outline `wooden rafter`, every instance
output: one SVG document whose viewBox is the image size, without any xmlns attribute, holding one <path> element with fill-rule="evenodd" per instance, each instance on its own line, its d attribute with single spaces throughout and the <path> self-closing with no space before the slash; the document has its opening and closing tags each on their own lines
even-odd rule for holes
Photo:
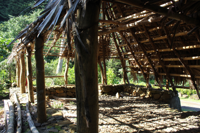
<svg viewBox="0 0 200 133">
<path fill-rule="evenodd" d="M 134 52 L 131 46 L 121 31 L 118 31 L 121 37 L 126 43 L 128 47 L 131 52 L 131 54 L 133 57 L 135 61 L 139 67 L 143 75 L 145 80 L 146 80 L 146 74 L 144 72 L 143 67 L 142 69 L 141 65 L 136 57 Z"/>
<path fill-rule="evenodd" d="M 129 30 L 131 34 L 134 39 L 134 42 L 137 43 L 142 50 L 150 65 L 154 73 L 155 78 L 157 82 L 160 86 L 162 88 L 160 79 L 159 78 L 155 68 L 151 60 L 148 55 L 147 56 L 146 50 L 142 43 L 139 42 L 136 36 L 133 28 L 131 29 L 129 29 Z"/>
<path fill-rule="evenodd" d="M 187 72 L 188 72 L 191 77 L 191 80 L 193 85 L 197 92 L 198 97 L 200 98 L 199 91 L 196 84 L 195 83 L 195 78 L 192 72 L 188 66 L 181 57 L 177 50 L 176 50 L 174 45 L 172 43 L 171 36 L 170 36 L 168 31 L 167 30 L 165 26 L 164 28 L 163 28 L 167 36 L 168 41 L 169 43 L 172 47 L 174 53 L 178 58 L 181 63 L 185 68 Z"/>
<path fill-rule="evenodd" d="M 166 74 L 167 79 L 169 80 L 174 91 L 175 91 L 174 85 L 171 77 L 167 71 L 166 65 L 165 67 L 163 60 L 162 62 L 161 57 L 161 56 L 159 51 L 156 47 L 151 37 L 150 36 L 150 35 L 145 25 L 143 25 L 143 27 L 148 38 L 154 50 L 154 51 L 156 54 L 159 60 L 159 65 L 160 63 L 163 69 Z"/>
</svg>

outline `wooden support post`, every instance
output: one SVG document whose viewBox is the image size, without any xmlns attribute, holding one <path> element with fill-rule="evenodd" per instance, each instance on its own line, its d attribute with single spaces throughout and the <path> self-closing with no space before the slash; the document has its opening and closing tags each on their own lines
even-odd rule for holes
<svg viewBox="0 0 200 133">
<path fill-rule="evenodd" d="M 23 51 L 20 55 L 20 89 L 21 93 L 25 93 L 25 86 L 26 82 L 25 73 L 26 69 L 25 68 L 25 64 L 24 53 Z"/>
<path fill-rule="evenodd" d="M 103 67 L 102 66 L 101 61 L 102 60 L 98 59 L 98 63 L 101 71 L 101 83 L 104 84 L 105 84 L 104 79 Z"/>
<path fill-rule="evenodd" d="M 166 90 L 169 90 L 169 81 L 166 77 Z"/>
<path fill-rule="evenodd" d="M 16 62 L 16 81 L 17 87 L 20 87 L 20 61 L 18 56 L 17 55 Z"/>
<path fill-rule="evenodd" d="M 107 86 L 107 80 L 106 69 L 105 56 L 105 51 L 106 53 L 105 49 L 105 45 L 103 43 L 103 69 L 104 81 Z"/>
<path fill-rule="evenodd" d="M 69 57 L 67 57 L 66 60 L 67 61 L 66 64 L 64 76 L 65 84 L 66 86 L 68 83 L 68 75 L 69 61 Z"/>
<path fill-rule="evenodd" d="M 32 51 L 31 47 L 26 47 L 26 62 L 27 76 L 27 82 L 28 96 L 29 102 L 34 103 L 34 97 L 33 90 L 32 75 L 32 71 L 31 56 Z"/>
<path fill-rule="evenodd" d="M 40 37 L 36 38 L 35 43 L 35 51 L 36 67 L 36 80 L 37 96 L 37 115 L 38 119 L 37 117 L 39 123 L 47 122 L 46 121 L 46 110 L 45 93 L 45 82 L 44 67 L 43 50 L 44 44 L 44 40 L 43 36 L 38 36 Z"/>
<path fill-rule="evenodd" d="M 150 86 L 149 79 L 150 73 L 149 75 L 150 68 L 147 68 L 146 79 L 146 87 L 149 88 Z"/>
<path fill-rule="evenodd" d="M 79 9 L 77 13 L 77 20 L 79 28 L 83 30 L 80 32 L 80 36 L 83 43 L 89 52 L 86 52 L 76 37 L 75 41 L 76 50 L 75 67 L 75 74 L 76 86 L 77 108 L 77 132 L 80 133 L 98 133 L 98 115 L 99 111 L 98 98 L 98 83 L 97 64 L 98 42 L 97 38 L 99 14 L 100 6 L 100 0 L 96 0 L 94 1 L 88 1 L 86 11 L 84 17 L 83 14 L 83 10 Z"/>
</svg>

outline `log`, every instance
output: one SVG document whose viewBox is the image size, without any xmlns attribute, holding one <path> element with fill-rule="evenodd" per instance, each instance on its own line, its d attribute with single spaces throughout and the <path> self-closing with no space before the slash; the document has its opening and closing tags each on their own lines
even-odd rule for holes
<svg viewBox="0 0 200 133">
<path fill-rule="evenodd" d="M 37 107 L 38 111 L 37 112 L 38 122 L 41 123 L 46 122 L 46 110 L 45 93 L 45 89 L 44 66 L 43 52 L 44 42 L 44 37 L 40 35 L 39 37 L 35 39 L 35 52 L 36 68 L 36 78 L 37 76 L 36 80 L 37 96 Z"/>
<path fill-rule="evenodd" d="M 54 99 L 61 101 L 76 101 L 76 98 L 71 98 L 59 97 L 53 96 Z"/>
<path fill-rule="evenodd" d="M 17 115 L 18 119 L 17 117 L 17 133 L 21 133 L 22 129 L 22 123 L 21 114 L 21 110 L 19 102 L 16 94 L 14 93 L 15 102 L 17 106 L 18 117 Z"/>
<path fill-rule="evenodd" d="M 9 121 L 7 133 L 14 133 L 14 107 L 12 102 L 10 101 L 8 102 L 9 108 Z"/>
<path fill-rule="evenodd" d="M 9 112 L 8 103 L 9 100 L 4 100 L 4 115 L 5 123 L 5 127 L 6 131 L 7 131 L 9 123 L 9 118 L 8 120 L 9 116 Z"/>
<path fill-rule="evenodd" d="M 27 73 L 27 80 L 28 78 L 27 82 L 28 90 L 29 101 L 32 103 L 34 103 L 34 97 L 33 90 L 32 75 L 32 70 L 31 57 L 31 53 L 32 51 L 31 47 L 27 47 L 26 49 L 27 49 L 26 61 Z"/>
<path fill-rule="evenodd" d="M 30 130 L 31 128 L 32 133 L 39 133 L 37 129 L 34 124 L 33 119 L 32 121 L 31 115 L 29 109 L 29 101 L 27 101 L 26 106 L 27 116 L 27 120 L 29 124 Z M 27 99 L 28 99 L 28 98 L 27 97 Z"/>
<path fill-rule="evenodd" d="M 25 93 L 25 85 L 26 81 L 25 74 L 25 62 L 24 57 L 24 53 L 23 51 L 20 55 L 20 89 L 21 93 Z"/>
</svg>

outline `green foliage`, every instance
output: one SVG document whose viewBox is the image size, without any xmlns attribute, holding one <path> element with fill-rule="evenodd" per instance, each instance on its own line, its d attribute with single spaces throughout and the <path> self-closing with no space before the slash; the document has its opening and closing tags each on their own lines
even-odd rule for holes
<svg viewBox="0 0 200 133">
<path fill-rule="evenodd" d="M 7 59 L 4 59 L 6 60 L 0 62 L 0 76 L 1 74 L 0 79 L 0 95 L 4 95 L 5 93 L 8 89 L 11 84 L 11 81 L 12 83 L 15 77 L 14 74 L 15 76 L 15 68 L 14 66 L 13 68 L 14 64 L 15 63 L 7 64 Z"/>
<path fill-rule="evenodd" d="M 39 15 L 39 14 L 41 11 L 41 9 L 39 9 L 35 11 L 31 14 L 29 15 L 25 15 L 21 16 L 23 15 L 16 17 L 10 16 L 10 17 L 9 21 L 6 21 L 0 24 L 0 37 L 5 38 L 12 38 L 12 39 L 16 37 L 20 31 L 22 31 L 25 27 L 31 23 L 36 20 Z"/>
</svg>

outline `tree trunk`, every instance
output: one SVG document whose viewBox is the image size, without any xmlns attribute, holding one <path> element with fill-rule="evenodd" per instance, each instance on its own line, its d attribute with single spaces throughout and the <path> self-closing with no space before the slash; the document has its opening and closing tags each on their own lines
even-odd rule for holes
<svg viewBox="0 0 200 133">
<path fill-rule="evenodd" d="M 97 60 L 98 44 L 97 40 L 98 24 L 99 16 L 100 2 L 101 1 L 98 0 L 94 1 L 88 1 L 85 15 L 83 18 L 83 11 L 79 8 L 77 15 L 78 23 L 79 27 L 78 28 L 83 30 L 80 33 L 80 35 L 81 39 L 88 51 L 87 53 L 86 51 L 80 43 L 76 37 L 75 41 L 76 50 L 75 61 L 75 72 L 76 86 L 77 108 L 77 132 L 80 133 L 98 133 L 98 114 L 99 110 L 98 101 L 98 87 Z"/>
<path fill-rule="evenodd" d="M 107 80 L 106 69 L 105 56 L 105 46 L 103 44 L 103 65 L 104 69 L 103 67 L 104 72 L 103 70 L 104 78 L 104 84 L 108 85 L 107 84 Z"/>
<path fill-rule="evenodd" d="M 18 57 L 17 56 L 16 63 L 16 81 L 17 87 L 20 87 L 20 63 L 18 62 L 20 62 Z"/>
<path fill-rule="evenodd" d="M 20 55 L 20 89 L 21 93 L 25 93 L 25 86 L 26 82 L 25 73 L 25 64 L 24 53 L 23 51 Z"/>
<path fill-rule="evenodd" d="M 27 47 L 26 63 L 27 71 L 27 82 L 28 94 L 29 102 L 34 103 L 33 86 L 32 79 L 32 69 L 31 58 L 31 54 L 32 52 L 31 47 Z"/>
<path fill-rule="evenodd" d="M 69 57 L 67 57 L 67 59 L 65 60 L 67 60 L 66 64 L 64 77 L 65 81 L 65 85 L 69 84 L 68 83 L 68 75 L 69 61 Z"/>
<path fill-rule="evenodd" d="M 44 38 L 42 36 L 38 36 L 40 37 L 36 38 L 35 45 L 35 51 L 36 67 L 36 80 L 37 96 L 37 112 L 38 122 L 41 123 L 45 122 L 46 120 L 46 110 L 45 93 L 45 84 L 44 67 L 43 51 L 44 43 Z"/>
</svg>

